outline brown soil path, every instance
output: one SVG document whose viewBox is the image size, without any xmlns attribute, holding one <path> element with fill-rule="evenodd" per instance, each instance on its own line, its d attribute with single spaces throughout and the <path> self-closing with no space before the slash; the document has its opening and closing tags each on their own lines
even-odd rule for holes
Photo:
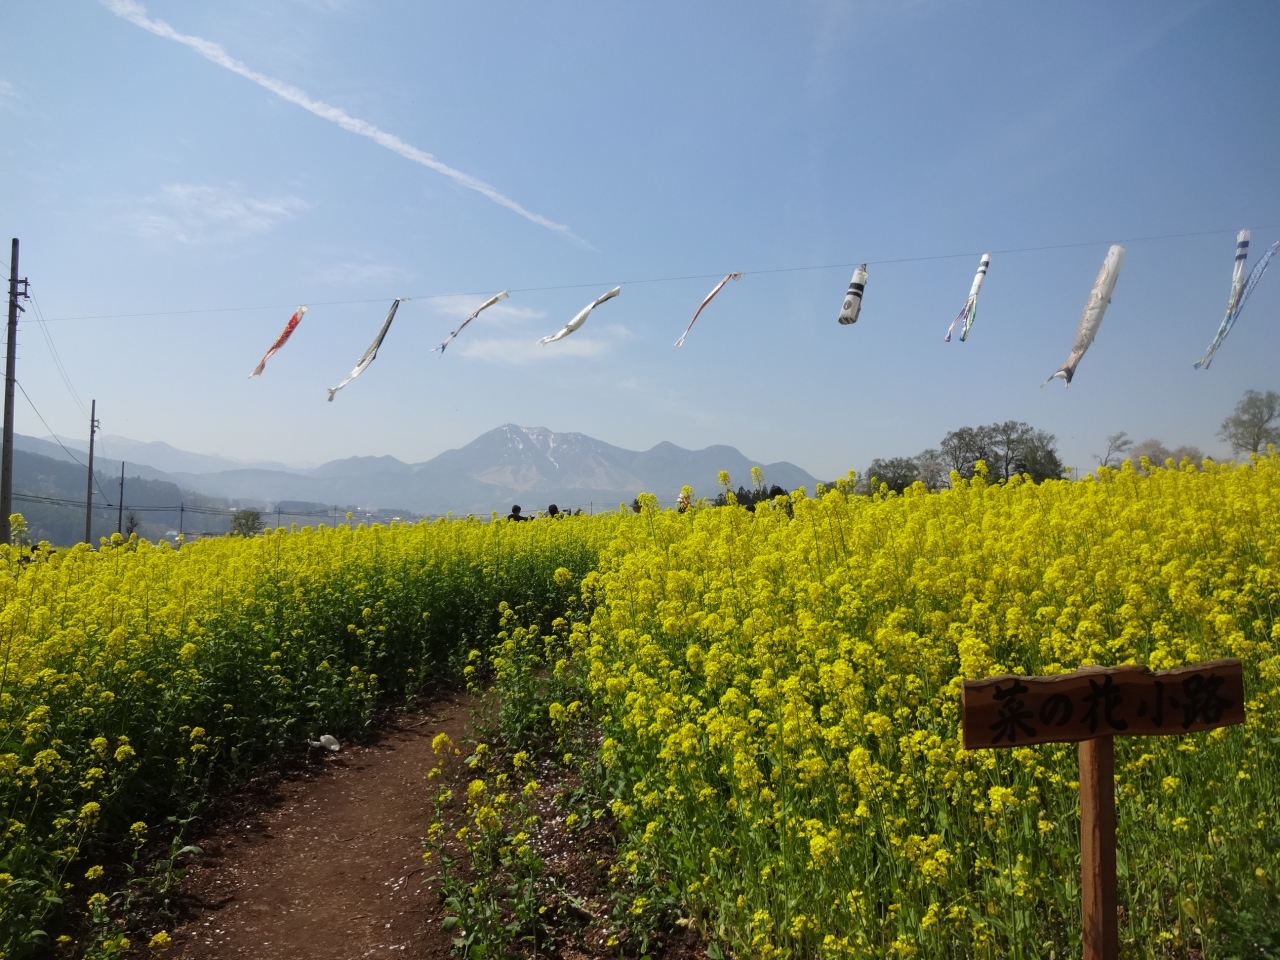
<svg viewBox="0 0 1280 960">
<path fill-rule="evenodd" d="M 438 761 L 431 748 L 432 737 L 444 731 L 459 745 L 467 734 L 472 698 L 451 694 L 395 721 L 371 745 L 344 745 L 341 752 L 325 757 L 321 769 L 282 783 L 271 805 L 223 824 L 199 843 L 207 854 L 194 863 L 181 891 L 188 903 L 195 903 L 194 917 L 172 933 L 176 945 L 169 955 L 187 960 L 219 960 L 249 956 L 266 960 L 354 960 L 358 958 L 449 958 L 451 936 L 439 927 L 443 914 L 438 895 L 424 884 L 421 841 L 431 814 L 426 774 Z M 461 761 L 450 755 L 445 767 Z"/>
</svg>

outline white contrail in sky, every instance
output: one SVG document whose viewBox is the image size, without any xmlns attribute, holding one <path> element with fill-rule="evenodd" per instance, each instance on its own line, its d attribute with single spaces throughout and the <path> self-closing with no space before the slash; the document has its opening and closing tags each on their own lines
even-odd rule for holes
<svg viewBox="0 0 1280 960">
<path fill-rule="evenodd" d="M 479 193 L 535 223 L 577 240 L 569 228 L 530 211 L 481 180 L 448 166 L 429 153 L 419 149 L 367 122 L 351 116 L 340 108 L 312 98 L 304 91 L 280 80 L 257 72 L 230 56 L 220 44 L 178 32 L 166 22 L 148 17 L 144 6 L 135 0 L 98 0 L 116 15 L 158 36 L 173 40 L 193 49 L 212 62 L 252 81 L 290 102 L 351 132 L 370 138 L 380 145 L 406 158 L 445 175 L 461 185 Z"/>
</svg>

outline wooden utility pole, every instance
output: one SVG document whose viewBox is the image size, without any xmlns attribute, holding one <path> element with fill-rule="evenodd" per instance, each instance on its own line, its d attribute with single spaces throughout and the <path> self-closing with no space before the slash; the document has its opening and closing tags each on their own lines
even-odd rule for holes
<svg viewBox="0 0 1280 960">
<path fill-rule="evenodd" d="M 18 313 L 23 309 L 18 303 L 19 297 L 27 296 L 27 281 L 18 279 L 19 253 L 19 238 L 12 238 L 9 285 L 6 369 L 4 399 L 2 452 L 0 452 L 0 541 L 7 544 L 11 542 L 10 516 L 12 512 L 13 448 L 16 346 Z M 19 293 L 19 283 L 24 288 Z"/>
<path fill-rule="evenodd" d="M 92 548 L 91 527 L 92 496 L 94 481 L 93 465 L 94 459 L 94 444 L 95 434 L 98 423 L 96 416 L 96 398 L 91 403 L 90 434 L 88 456 L 87 483 L 86 493 L 85 540 Z"/>
<path fill-rule="evenodd" d="M 1006 675 L 963 683 L 962 743 L 967 750 L 1026 746 L 1039 743 L 1078 742 L 1079 762 L 1082 950 L 1083 960 L 1117 960 L 1119 954 L 1114 759 L 1114 736 L 1182 735 L 1245 722 L 1245 698 L 1241 660 L 1231 659 L 1191 665 L 1154 673 L 1144 666 L 1084 667 L 1072 673 L 1046 677 Z"/>
<path fill-rule="evenodd" d="M 125 462 L 122 460 L 118 500 L 118 518 L 117 533 L 122 533 L 123 499 L 125 472 Z"/>
</svg>

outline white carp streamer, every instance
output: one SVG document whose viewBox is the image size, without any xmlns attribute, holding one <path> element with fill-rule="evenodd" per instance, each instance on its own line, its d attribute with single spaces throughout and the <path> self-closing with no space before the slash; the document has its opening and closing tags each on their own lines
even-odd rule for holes
<svg viewBox="0 0 1280 960">
<path fill-rule="evenodd" d="M 1062 379 L 1068 389 L 1076 367 L 1094 340 L 1112 296 L 1123 260 L 1125 251 L 1123 246 L 1116 244 L 1111 246 L 1093 286 L 1079 324 L 1070 354 L 1065 364 L 1041 385 L 1042 387 L 1053 379 Z"/>
<path fill-rule="evenodd" d="M 730 280 L 739 280 L 743 274 L 739 272 L 732 272 L 724 277 L 708 295 L 704 298 L 684 332 L 674 345 L 678 347 L 682 346 L 698 317 L 702 311 Z"/>
<path fill-rule="evenodd" d="M 950 342 L 952 334 L 957 325 L 963 320 L 963 327 L 959 338 L 961 342 L 967 340 L 967 336 L 976 318 L 976 310 L 978 295 L 983 283 L 992 258 L 991 253 L 984 253 L 982 257 L 967 300 L 964 306 L 950 326 L 944 338 L 944 342 Z"/>
<path fill-rule="evenodd" d="M 1270 261 L 1280 248 L 1280 241 L 1275 242 L 1258 262 L 1246 281 L 1244 274 L 1251 234 L 1248 229 L 1239 231 L 1231 291 L 1225 316 L 1213 340 L 1200 360 L 1193 365 L 1197 369 L 1208 369 L 1217 350 L 1229 333 L 1239 316 L 1249 295 L 1260 280 Z"/>
<path fill-rule="evenodd" d="M 461 325 L 453 331 L 449 335 L 438 347 L 433 348 L 431 352 L 444 352 L 451 341 L 460 334 L 463 329 L 479 316 L 482 311 L 509 297 L 508 291 L 504 291 L 487 300 L 465 319 Z"/>
<path fill-rule="evenodd" d="M 365 121 L 351 116 L 340 108 L 312 98 L 304 91 L 283 81 L 257 72 L 230 56 L 220 44 L 194 36 L 181 34 L 163 20 L 148 18 L 146 8 L 135 0 L 98 0 L 101 4 L 117 16 L 158 36 L 186 45 L 214 63 L 256 83 L 280 97 L 348 131 L 371 139 L 383 147 L 446 176 L 463 186 L 478 193 L 535 223 L 579 241 L 569 228 L 530 211 L 483 181 L 446 165 L 431 154 L 417 148 Z"/>
<path fill-rule="evenodd" d="M 842 325 L 855 324 L 859 316 L 868 275 L 865 262 L 855 270 L 839 315 L 838 322 Z"/>
<path fill-rule="evenodd" d="M 328 401 L 332 402 L 336 393 L 361 374 L 372 362 L 376 358 L 377 352 L 389 330 L 398 308 L 399 303 L 410 298 L 397 298 L 392 304 L 388 314 L 378 334 L 362 356 L 350 375 L 334 388 L 328 388 Z"/>
<path fill-rule="evenodd" d="M 308 309 L 306 305 L 300 305 L 287 322 L 282 332 L 263 357 L 259 364 L 250 374 L 249 378 L 261 375 L 267 362 L 288 340 L 298 325 Z"/>
<path fill-rule="evenodd" d="M 576 315 L 557 333 L 540 339 L 538 343 L 542 345 L 562 339 L 577 330 L 583 325 L 594 308 L 607 301 L 619 295 L 621 291 L 621 286 L 614 288 L 601 296 L 585 307 Z"/>
</svg>

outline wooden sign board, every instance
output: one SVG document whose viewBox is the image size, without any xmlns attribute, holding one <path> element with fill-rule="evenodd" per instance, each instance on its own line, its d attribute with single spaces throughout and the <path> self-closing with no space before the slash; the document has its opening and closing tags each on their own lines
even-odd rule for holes
<svg viewBox="0 0 1280 960">
<path fill-rule="evenodd" d="M 1013 747 L 1052 742 L 1079 742 L 1081 825 L 1081 899 L 1083 960 L 1119 960 L 1118 933 L 1113 736 L 1120 735 L 1177 735 L 1243 723 L 1245 714 L 1242 662 L 1231 658 L 1152 673 L 1146 666 L 1087 667 L 1068 674 L 1044 677 L 1006 675 L 963 683 L 962 737 L 966 750 Z"/>
<path fill-rule="evenodd" d="M 1238 659 L 1212 661 L 1155 673 L 1145 666 L 1087 667 L 1068 674 L 1044 677 L 1000 676 L 963 683 L 963 747 L 968 750 L 1023 746 L 1051 742 L 1074 742 L 1115 735 L 1142 736 L 1192 733 L 1240 723 L 1245 719 L 1242 664 Z"/>
</svg>

